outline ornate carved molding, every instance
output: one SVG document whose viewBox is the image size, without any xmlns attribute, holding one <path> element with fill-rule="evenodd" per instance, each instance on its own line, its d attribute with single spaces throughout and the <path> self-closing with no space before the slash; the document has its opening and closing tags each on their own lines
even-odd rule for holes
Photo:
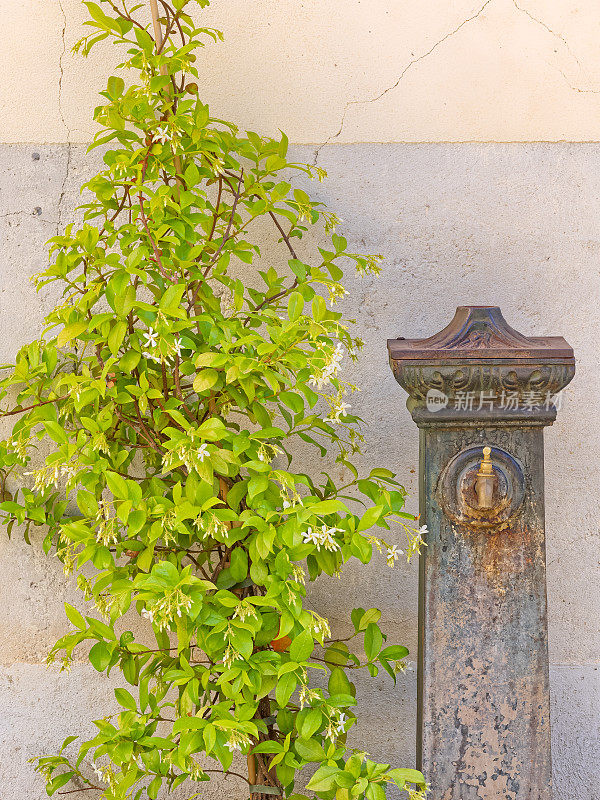
<svg viewBox="0 0 600 800">
<path fill-rule="evenodd" d="M 452 322 L 438 334 L 423 340 L 389 340 L 388 345 L 391 366 L 397 381 L 410 394 L 409 407 L 417 424 L 428 424 L 427 419 L 433 415 L 438 422 L 467 419 L 476 424 L 478 417 L 521 418 L 540 424 L 551 424 L 556 414 L 556 397 L 572 379 L 575 369 L 573 351 L 562 337 L 525 337 L 507 325 L 498 307 L 477 307 L 459 307 Z"/>
<path fill-rule="evenodd" d="M 522 400 L 532 394 L 553 396 L 559 393 L 571 380 L 574 374 L 574 365 L 566 364 L 537 364 L 529 365 L 509 364 L 503 365 L 467 364 L 462 366 L 437 364 L 433 365 L 413 364 L 392 361 L 392 368 L 396 379 L 414 400 L 426 400 L 428 393 L 433 390 L 443 393 L 451 399 L 469 393 L 484 394 L 490 398 L 500 399 L 504 396 L 515 395 Z"/>
</svg>

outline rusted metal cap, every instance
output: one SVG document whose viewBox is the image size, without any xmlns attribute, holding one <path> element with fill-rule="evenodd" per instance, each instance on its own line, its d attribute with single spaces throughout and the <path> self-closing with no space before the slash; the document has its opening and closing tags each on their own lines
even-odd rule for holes
<svg viewBox="0 0 600 800">
<path fill-rule="evenodd" d="M 388 340 L 390 364 L 396 380 L 409 394 L 407 405 L 415 421 L 420 426 L 452 423 L 471 425 L 490 424 L 492 420 L 541 425 L 551 424 L 556 415 L 556 398 L 573 377 L 575 370 L 574 351 L 562 337 L 527 337 L 510 327 L 497 306 L 459 306 L 449 326 L 433 336 L 423 339 L 400 339 Z"/>
<path fill-rule="evenodd" d="M 442 362 L 460 360 L 466 363 L 499 359 L 513 361 L 543 361 L 558 359 L 562 362 L 574 362 L 573 350 L 563 337 L 527 337 L 513 329 L 505 320 L 498 306 L 459 306 L 450 324 L 437 334 L 425 339 L 390 339 L 387 343 L 391 361 L 413 362 L 432 361 Z"/>
</svg>

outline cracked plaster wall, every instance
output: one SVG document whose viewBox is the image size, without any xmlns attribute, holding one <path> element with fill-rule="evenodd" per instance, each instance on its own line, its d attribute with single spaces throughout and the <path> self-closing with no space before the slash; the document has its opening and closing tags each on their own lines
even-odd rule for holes
<svg viewBox="0 0 600 800">
<path fill-rule="evenodd" d="M 510 324 L 526 334 L 563 334 L 576 350 L 579 368 L 556 423 L 546 434 L 547 546 L 555 800 L 600 800 L 600 639 L 597 499 L 600 494 L 600 430 L 597 425 L 600 378 L 597 367 L 597 336 L 600 172 L 600 144 L 508 144 L 336 145 L 325 149 L 321 157 L 330 179 L 309 189 L 341 215 L 351 248 L 383 253 L 386 262 L 380 279 L 361 280 L 350 276 L 346 312 L 357 320 L 359 334 L 366 342 L 365 352 L 348 378 L 363 388 L 353 401 L 356 411 L 366 420 L 364 468 L 377 462 L 397 471 L 410 491 L 409 510 L 417 509 L 417 433 L 386 361 L 385 339 L 396 336 L 427 336 L 445 326 L 460 303 L 497 303 Z M 0 797 L 4 800 L 42 800 L 42 786 L 32 778 L 27 756 L 55 749 L 68 730 L 89 732 L 89 721 L 114 709 L 112 683 L 81 663 L 70 680 L 43 666 L 45 653 L 67 626 L 62 603 L 82 604 L 73 580 L 64 578 L 58 564 L 44 557 L 37 540 L 31 548 L 15 533 L 10 541 L 0 535 Z M 74 218 L 81 183 L 99 167 L 100 153 L 85 154 L 84 145 L 0 145 L 0 361 L 11 361 L 18 347 L 40 333 L 43 316 L 55 301 L 49 288 L 36 295 L 27 279 L 45 265 L 45 239 Z M 323 579 L 311 590 L 310 603 L 343 634 L 346 630 L 351 607 L 378 605 L 390 642 L 403 642 L 416 652 L 417 567 L 400 564 L 393 572 L 377 561 L 367 569 L 349 564 L 347 590 L 335 579 Z M 414 760 L 415 674 L 410 670 L 393 689 L 386 677 L 359 682 L 362 717 L 354 741 L 381 759 L 406 764 Z M 293 159 L 309 160 L 314 148 L 293 146 Z M 207 800 L 231 796 L 231 787 L 221 786 L 207 794 Z M 264 246 L 265 259 L 278 258 L 278 250 Z"/>
<path fill-rule="evenodd" d="M 458 0 L 446 4 L 438 0 L 328 0 L 321 2 L 290 0 L 214 0 L 210 9 L 198 13 L 207 24 L 225 29 L 225 44 L 207 46 L 199 60 L 201 93 L 216 114 L 268 134 L 284 128 L 292 141 L 308 143 L 371 141 L 597 141 L 600 104 L 600 9 L 596 0 Z M 0 142 L 86 142 L 94 133 L 90 112 L 120 56 L 110 45 L 100 44 L 87 61 L 69 52 L 74 42 L 84 34 L 85 10 L 79 0 L 0 0 L 4 32 L 0 60 L 4 77 L 0 86 Z"/>
<path fill-rule="evenodd" d="M 354 378 L 364 387 L 356 406 L 368 422 L 366 459 L 397 468 L 416 501 L 417 434 L 386 364 L 383 343 L 389 335 L 426 336 L 444 326 L 457 303 L 500 303 L 510 324 L 527 333 L 563 333 L 579 354 L 578 372 L 556 426 L 547 434 L 548 551 L 555 800 L 600 800 L 600 647 L 598 571 L 598 404 L 597 335 L 600 174 L 600 147 L 560 143 L 600 139 L 600 8 L 596 1 L 510 0 L 465 1 L 310 0 L 214 0 L 205 20 L 226 29 L 226 44 L 208 47 L 201 56 L 201 91 L 215 113 L 267 134 L 285 128 L 300 160 L 317 161 L 331 173 L 326 184 L 310 187 L 341 214 L 353 245 L 386 256 L 381 280 L 353 283 L 348 305 L 368 346 Z M 36 335 L 54 299 L 49 289 L 36 294 L 26 279 L 46 264 L 44 241 L 72 219 L 80 184 L 93 170 L 97 156 L 86 158 L 81 144 L 92 137 L 91 111 L 118 54 L 102 46 L 86 61 L 70 55 L 70 46 L 83 33 L 80 0 L 0 0 L 4 29 L 0 94 L 0 143 L 0 169 L 0 364 L 11 360 L 19 345 Z M 81 663 L 69 680 L 42 667 L 45 651 L 64 629 L 63 601 L 78 602 L 73 586 L 35 545 L 30 549 L 16 536 L 9 542 L 0 537 L 0 793 L 2 800 L 40 800 L 45 794 L 25 759 L 51 750 L 70 732 L 113 707 L 112 683 Z M 336 581 L 324 582 L 312 592 L 312 605 L 343 631 L 351 605 L 379 605 L 390 639 L 416 647 L 416 573 L 406 565 L 392 573 L 381 566 L 351 573 L 352 598 L 343 597 Z M 406 763 L 414 759 L 415 687 L 411 671 L 394 691 L 384 679 L 362 687 L 363 723 L 355 738 L 379 758 Z M 227 785 L 214 788 L 206 800 L 243 795 Z M 510 141 L 556 141 L 551 144 L 476 144 Z"/>
</svg>

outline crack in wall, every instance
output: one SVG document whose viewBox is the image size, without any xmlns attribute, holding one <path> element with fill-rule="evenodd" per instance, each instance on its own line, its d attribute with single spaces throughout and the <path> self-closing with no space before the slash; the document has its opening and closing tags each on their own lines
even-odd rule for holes
<svg viewBox="0 0 600 800">
<path fill-rule="evenodd" d="M 66 192 L 66 186 L 69 175 L 72 155 L 72 146 L 70 142 L 67 142 L 67 153 L 65 173 L 63 179 L 57 205 L 57 212 L 56 235 L 58 236 L 60 233 L 62 225 L 62 205 Z"/>
<path fill-rule="evenodd" d="M 576 62 L 581 70 L 582 66 L 578 58 L 571 48 L 568 42 L 562 34 L 554 30 L 542 20 L 535 16 L 528 10 L 517 3 L 517 0 L 512 0 L 514 6 L 517 10 L 525 15 L 535 23 L 545 29 L 549 33 L 560 40 L 565 46 L 569 54 Z"/>
<path fill-rule="evenodd" d="M 316 149 L 314 155 L 313 166 L 316 165 L 321 149 L 339 137 L 343 131 L 348 111 L 352 105 L 359 105 L 377 102 L 387 94 L 395 89 L 400 83 L 406 74 L 413 66 L 426 58 L 433 53 L 436 49 L 450 38 L 457 34 L 464 26 L 475 20 L 481 15 L 492 0 L 486 0 L 476 13 L 467 18 L 437 41 L 424 53 L 408 62 L 394 83 L 372 98 L 348 101 L 344 109 L 340 125 L 338 131 L 331 136 Z"/>
<path fill-rule="evenodd" d="M 0 215 L 0 219 L 21 216 L 29 216 L 40 217 L 41 211 L 41 207 L 39 210 L 35 209 L 32 211 L 27 211 L 23 210 L 4 213 Z M 39 221 L 46 224 L 55 224 L 52 221 L 40 218 Z"/>
<path fill-rule="evenodd" d="M 324 147 L 330 144 L 342 134 L 346 121 L 347 114 L 352 106 L 373 103 L 379 100 L 398 86 L 408 71 L 416 64 L 428 57 L 442 44 L 457 33 L 466 25 L 475 20 L 481 15 L 492 0 L 486 0 L 476 13 L 464 20 L 435 43 L 424 53 L 408 62 L 394 83 L 375 96 L 370 98 L 348 101 L 344 108 L 338 130 L 316 148 L 312 165 L 316 166 L 320 152 Z M 553 29 L 545 22 L 520 5 L 516 0 L 511 1 L 516 10 L 528 17 L 532 22 L 541 27 L 554 37 L 560 40 L 580 69 L 582 69 L 582 64 L 563 34 Z M 576 92 L 583 93 L 600 94 L 600 89 L 582 88 L 572 84 L 563 70 L 557 67 L 570 89 Z"/>
<path fill-rule="evenodd" d="M 568 77 L 562 69 L 557 68 L 560 73 L 571 90 L 580 93 L 600 94 L 600 89 L 585 88 L 581 87 L 575 86 L 571 83 Z"/>
<path fill-rule="evenodd" d="M 566 38 L 560 33 L 554 30 L 541 19 L 535 16 L 526 9 L 519 5 L 516 0 L 512 0 L 514 7 L 528 17 L 535 23 L 542 27 L 553 36 L 559 39 L 565 46 L 567 51 L 577 64 L 580 70 L 584 69 L 577 56 L 572 50 Z M 560 67 L 555 67 L 563 78 L 568 87 L 575 92 L 581 93 L 600 94 L 600 90 L 580 87 L 573 85 L 566 74 Z"/>
<path fill-rule="evenodd" d="M 65 119 L 62 106 L 62 84 L 64 76 L 63 58 L 66 54 L 66 36 L 67 18 L 61 0 L 58 0 L 58 4 L 63 18 L 63 24 L 61 34 L 63 48 L 59 60 L 58 102 L 58 108 L 60 117 L 64 127 L 67 132 L 67 136 L 70 137 L 70 131 Z"/>
</svg>

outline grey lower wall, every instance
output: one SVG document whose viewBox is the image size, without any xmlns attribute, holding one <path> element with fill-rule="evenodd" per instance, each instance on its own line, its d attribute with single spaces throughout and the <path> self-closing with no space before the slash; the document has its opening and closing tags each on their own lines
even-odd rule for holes
<svg viewBox="0 0 600 800">
<path fill-rule="evenodd" d="M 499 304 L 509 323 L 525 334 L 563 334 L 576 350 L 578 373 L 566 393 L 557 423 L 546 434 L 547 546 L 555 800 L 600 800 L 600 625 L 599 542 L 600 450 L 598 353 L 600 294 L 600 144 L 470 144 L 327 145 L 318 156 L 330 176 L 327 182 L 310 184 L 310 191 L 338 212 L 352 248 L 385 255 L 381 278 L 350 278 L 345 306 L 366 344 L 361 359 L 346 375 L 363 389 L 351 401 L 365 421 L 364 467 L 380 464 L 396 470 L 411 493 L 409 509 L 417 510 L 417 432 L 387 365 L 385 340 L 391 336 L 428 336 L 447 324 L 457 304 Z M 44 654 L 66 627 L 62 603 L 79 601 L 73 582 L 35 544 L 30 548 L 15 534 L 10 542 L 0 534 L 0 793 L 2 800 L 38 800 L 46 795 L 26 758 L 53 751 L 68 733 L 90 734 L 89 721 L 115 709 L 111 682 L 84 664 L 76 664 L 69 677 L 43 667 Z M 84 147 L 0 145 L 0 363 L 10 362 L 19 346 L 40 333 L 42 318 L 54 302 L 50 289 L 37 295 L 27 279 L 46 265 L 45 240 L 72 219 L 80 183 L 98 167 L 98 154 L 86 157 Z M 344 632 L 352 606 L 379 606 L 389 642 L 405 643 L 415 652 L 417 578 L 415 565 L 401 565 L 392 570 L 377 561 L 367 568 L 348 565 L 348 583 L 326 578 L 311 589 L 310 603 Z M 414 761 L 415 675 L 409 670 L 394 689 L 385 677 L 359 683 L 361 721 L 353 740 L 376 757 L 406 765 Z M 233 783 L 216 787 L 206 798 L 244 795 Z M 314 149 L 295 146 L 292 157 L 311 161 Z M 277 247 L 265 247 L 265 258 L 277 256 Z"/>
</svg>

